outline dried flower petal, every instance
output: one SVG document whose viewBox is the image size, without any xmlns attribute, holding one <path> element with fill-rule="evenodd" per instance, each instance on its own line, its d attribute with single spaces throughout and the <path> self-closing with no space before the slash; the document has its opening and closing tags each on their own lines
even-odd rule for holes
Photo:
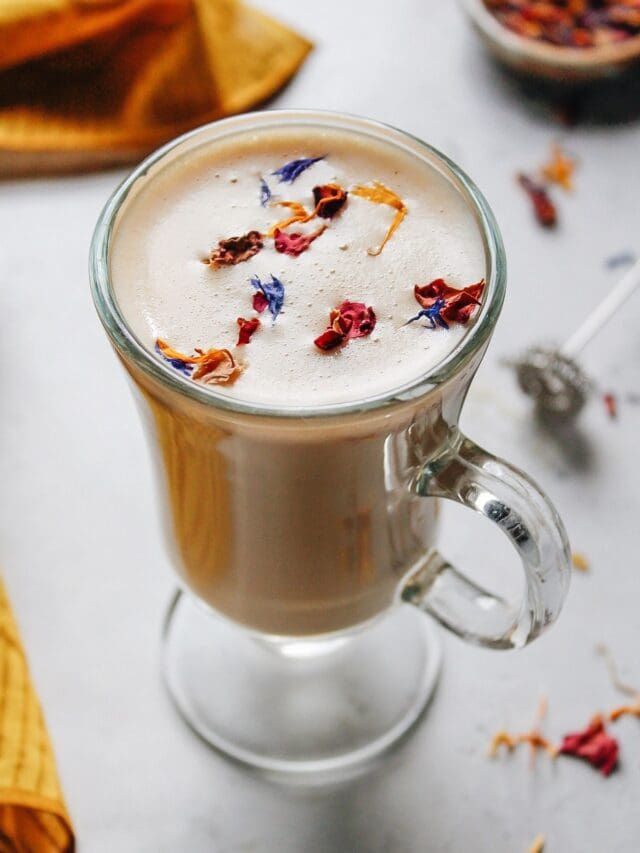
<svg viewBox="0 0 640 853">
<path fill-rule="evenodd" d="M 342 208 L 346 202 L 347 198 L 347 192 L 337 184 L 332 184 L 320 185 L 313 188 L 313 193 L 315 205 L 315 211 L 316 215 L 322 218 L 333 218 Z"/>
<path fill-rule="evenodd" d="M 279 279 L 271 274 L 271 282 L 267 282 L 263 283 L 258 276 L 253 276 L 250 280 L 250 284 L 259 292 L 254 296 L 253 303 L 254 309 L 261 313 L 266 308 L 268 308 L 272 316 L 274 322 L 283 308 L 285 295 L 284 286 Z M 262 299 L 255 299 L 258 294 L 261 294 Z"/>
<path fill-rule="evenodd" d="M 270 188 L 267 183 L 264 177 L 260 176 L 260 203 L 262 207 L 266 207 L 270 201 L 272 197 L 272 193 Z"/>
<path fill-rule="evenodd" d="M 311 220 L 315 217 L 315 211 L 308 212 L 301 203 L 293 201 L 281 201 L 274 204 L 293 210 L 293 215 L 273 225 L 267 232 L 267 236 L 273 237 L 276 231 L 282 230 L 295 223 L 305 223 Z"/>
<path fill-rule="evenodd" d="M 346 300 L 337 309 L 333 309 L 330 314 L 330 324 L 333 329 L 343 334 L 347 339 L 369 336 L 375 327 L 377 319 L 372 307 L 368 307 L 363 303 Z"/>
<path fill-rule="evenodd" d="M 542 174 L 547 180 L 560 186 L 569 192 L 573 187 L 572 179 L 575 168 L 575 161 L 564 154 L 561 147 L 555 144 L 552 148 L 552 156 L 550 160 L 542 169 Z"/>
<path fill-rule="evenodd" d="M 403 220 L 409 210 L 401 199 L 391 190 L 380 182 L 373 181 L 373 187 L 358 185 L 351 190 L 352 194 L 358 196 L 374 203 L 388 205 L 397 211 L 394 218 L 382 242 L 378 248 L 374 250 L 371 249 L 367 250 L 369 255 L 377 256 L 381 253 L 384 247 Z"/>
<path fill-rule="evenodd" d="M 174 349 L 161 339 L 156 339 L 156 350 L 177 369 L 196 380 L 201 380 L 206 384 L 232 383 L 242 373 L 242 366 L 236 362 L 230 352 L 226 349 L 210 349 L 206 351 L 196 348 L 196 356 L 187 356 Z M 198 365 L 196 371 L 191 374 L 194 365 Z M 184 369 L 185 365 L 190 368 L 189 373 Z"/>
<path fill-rule="evenodd" d="M 257 254 L 263 248 L 262 235 L 257 230 L 253 230 L 241 236 L 220 240 L 217 248 L 212 251 L 207 263 L 210 263 L 214 267 L 234 265 L 240 262 L 245 261 Z"/>
<path fill-rule="evenodd" d="M 560 754 L 570 755 L 584 759 L 606 776 L 610 775 L 617 765 L 619 746 L 616 740 L 607 734 L 601 717 L 596 717 L 583 731 L 577 732 L 565 736 L 559 749 Z"/>
<path fill-rule="evenodd" d="M 320 349 L 325 351 L 336 347 L 342 343 L 354 338 L 366 337 L 371 334 L 375 327 L 377 319 L 372 307 L 363 303 L 346 300 L 330 312 L 329 325 L 323 334 L 314 340 L 314 344 Z"/>
<path fill-rule="evenodd" d="M 617 707 L 610 712 L 608 716 L 610 720 L 614 722 L 624 716 L 631 716 L 640 717 L 640 698 L 635 704 L 625 705 Z"/>
<path fill-rule="evenodd" d="M 445 303 L 441 307 L 440 316 L 447 323 L 467 323 L 480 300 L 485 286 L 484 278 L 477 283 L 459 289 L 448 285 L 443 278 L 434 280 L 426 285 L 414 285 L 414 296 L 423 309 L 431 309 L 439 299 Z M 420 316 L 430 316 L 421 313 L 414 318 L 415 320 Z"/>
<path fill-rule="evenodd" d="M 608 392 L 603 394 L 602 399 L 607 413 L 611 419 L 616 419 L 618 414 L 617 405 L 617 399 L 614 394 Z"/>
<path fill-rule="evenodd" d="M 239 327 L 239 331 L 237 345 L 243 345 L 248 343 L 254 333 L 260 325 L 260 321 L 258 318 L 246 319 L 240 317 L 236 319 Z"/>
<path fill-rule="evenodd" d="M 314 344 L 320 349 L 324 351 L 328 351 L 335 348 L 343 343 L 346 337 L 340 332 L 335 331 L 333 328 L 329 328 L 314 340 Z"/>
<path fill-rule="evenodd" d="M 320 228 L 308 234 L 298 233 L 287 233 L 277 229 L 274 233 L 275 247 L 278 252 L 296 257 L 308 249 L 312 242 L 323 233 L 327 226 L 323 224 Z"/>
<path fill-rule="evenodd" d="M 580 571 L 584 572 L 588 571 L 589 567 L 589 561 L 584 555 L 580 553 L 574 552 L 572 555 L 572 563 L 575 568 Z"/>
<path fill-rule="evenodd" d="M 228 349 L 211 349 L 206 351 L 196 350 L 200 355 L 199 365 L 192 378 L 205 384 L 231 384 L 236 380 L 242 371 L 242 367 L 233 357 Z"/>
<path fill-rule="evenodd" d="M 313 158 L 306 158 L 296 159 L 287 163 L 272 173 L 273 175 L 278 176 L 280 182 L 292 183 L 306 170 L 315 163 L 324 159 L 324 155 Z"/>
<path fill-rule="evenodd" d="M 269 302 L 265 295 L 261 291 L 257 291 L 253 296 L 252 301 L 252 305 L 253 309 L 259 313 L 261 313 L 269 306 Z"/>
<path fill-rule="evenodd" d="M 545 227 L 552 227 L 556 225 L 557 219 L 556 209 L 553 203 L 549 197 L 545 187 L 537 183 L 525 174 L 518 174 L 518 181 L 530 197 L 533 207 L 535 215 L 539 223 Z"/>
<path fill-rule="evenodd" d="M 430 326 L 425 328 L 435 329 L 438 326 L 449 330 L 449 326 L 442 316 L 442 311 L 445 307 L 445 300 L 437 297 L 430 307 L 421 309 L 416 315 L 408 320 L 405 325 L 407 325 L 423 317 L 429 320 Z"/>
<path fill-rule="evenodd" d="M 156 339 L 155 351 L 160 355 L 176 369 L 186 376 L 190 376 L 193 370 L 194 361 L 170 347 L 167 343 L 160 339 Z"/>
<path fill-rule="evenodd" d="M 529 849 L 528 853 L 543 853 L 545 845 L 545 836 L 539 833 L 534 839 Z"/>
</svg>

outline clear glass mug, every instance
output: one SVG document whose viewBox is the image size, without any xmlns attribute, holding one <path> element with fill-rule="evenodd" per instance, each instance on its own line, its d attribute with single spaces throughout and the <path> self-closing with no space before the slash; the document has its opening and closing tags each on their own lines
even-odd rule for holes
<svg viewBox="0 0 640 853">
<path fill-rule="evenodd" d="M 117 188 L 98 221 L 91 249 L 90 272 L 95 305 L 113 345 L 137 390 L 162 484 L 164 524 L 181 587 L 168 613 L 164 636 L 164 675 L 171 694 L 186 721 L 208 742 L 245 763 L 274 770 L 317 771 L 353 765 L 386 749 L 415 722 L 434 689 L 440 665 L 439 645 L 426 613 L 469 642 L 497 649 L 521 647 L 533 640 L 558 617 L 569 585 L 569 548 L 562 522 L 548 499 L 524 473 L 483 450 L 459 432 L 458 421 L 467 390 L 484 353 L 503 302 L 506 271 L 504 251 L 494 217 L 478 189 L 452 162 L 423 142 L 396 129 L 366 119 L 313 111 L 268 111 L 220 121 L 188 133 L 151 155 Z M 118 233 L 119 216 L 138 187 L 166 165 L 229 135 L 286 125 L 340 129 L 346 133 L 371 136 L 408 151 L 442 173 L 462 195 L 478 220 L 486 249 L 486 295 L 470 333 L 431 373 L 377 397 L 336 405 L 293 407 L 248 404 L 184 378 L 135 339 L 120 311 L 110 282 L 109 253 Z M 515 547 L 526 580 L 523 600 L 512 603 L 466 579 L 435 548 L 439 498 L 455 501 L 493 521 Z"/>
</svg>

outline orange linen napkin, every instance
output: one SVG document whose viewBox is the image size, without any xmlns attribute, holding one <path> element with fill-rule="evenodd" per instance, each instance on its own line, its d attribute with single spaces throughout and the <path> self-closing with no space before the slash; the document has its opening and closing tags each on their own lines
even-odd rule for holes
<svg viewBox="0 0 640 853">
<path fill-rule="evenodd" d="M 273 95 L 295 72 L 311 48 L 310 42 L 263 14 L 235 0 L 0 0 L 0 175 L 91 168 L 137 159 L 164 141 L 198 124 L 248 109 Z"/>
<path fill-rule="evenodd" d="M 0 850 L 36 853 L 70 853 L 74 848 L 73 830 L 66 809 L 56 771 L 54 758 L 39 703 L 30 680 L 27 664 L 4 588 L 0 581 Z"/>
</svg>

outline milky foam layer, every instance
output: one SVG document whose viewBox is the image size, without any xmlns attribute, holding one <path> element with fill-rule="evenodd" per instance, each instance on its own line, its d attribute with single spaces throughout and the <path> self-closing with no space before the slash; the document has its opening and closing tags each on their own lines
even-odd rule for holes
<svg viewBox="0 0 640 853">
<path fill-rule="evenodd" d="M 194 348 L 229 348 L 246 369 L 234 384 L 215 385 L 215 391 L 244 401 L 273 404 L 330 404 L 378 395 L 430 373 L 460 341 L 474 323 L 430 330 L 421 321 L 404 325 L 419 309 L 412 288 L 441 277 L 457 288 L 476 282 L 485 275 L 485 255 L 479 227 L 465 200 L 435 168 L 390 145 L 353 134 L 317 129 L 291 129 L 239 135 L 177 160 L 142 183 L 119 217 L 109 263 L 117 301 L 134 335 L 153 352 L 157 337 L 184 353 L 192 355 Z M 293 225 L 287 231 L 312 231 L 325 221 L 330 227 L 298 258 L 277 253 L 272 240 L 265 237 L 263 250 L 245 262 L 219 269 L 203 263 L 219 240 L 257 230 L 263 233 L 287 214 L 286 208 L 260 205 L 260 175 L 266 178 L 277 200 L 299 201 L 312 210 L 312 188 L 332 182 L 346 188 L 380 181 L 404 200 L 409 213 L 378 257 L 366 253 L 380 244 L 394 216 L 394 209 L 351 195 L 336 218 Z M 326 329 L 330 311 L 345 300 L 367 303 L 378 316 L 372 336 L 353 340 L 332 352 L 322 353 L 312 341 Z M 273 324 L 268 311 L 259 315 L 252 309 L 251 275 L 267 281 L 274 275 L 285 284 L 285 308 Z M 289 160 L 325 155 L 291 184 L 279 182 L 271 173 Z M 259 316 L 262 324 L 247 345 L 236 347 L 238 317 L 250 318 Z"/>
</svg>

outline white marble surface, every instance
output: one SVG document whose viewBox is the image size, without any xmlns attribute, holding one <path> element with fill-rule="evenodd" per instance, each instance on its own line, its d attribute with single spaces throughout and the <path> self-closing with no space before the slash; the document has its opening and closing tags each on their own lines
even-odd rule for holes
<svg viewBox="0 0 640 853">
<path fill-rule="evenodd" d="M 205 748 L 178 720 L 158 679 L 158 631 L 173 579 L 159 538 L 148 456 L 132 397 L 93 312 L 86 276 L 87 249 L 94 220 L 121 173 L 0 184 L 0 557 L 57 751 L 59 766 L 83 853 L 249 853 L 429 851 L 508 853 L 524 852 L 538 831 L 547 835 L 549 853 L 632 853 L 640 848 L 640 729 L 637 719 L 617 724 L 622 750 L 621 770 L 606 781 L 582 762 L 538 760 L 533 769 L 525 752 L 493 763 L 485 758 L 489 736 L 500 726 L 527 727 L 540 694 L 549 697 L 548 731 L 555 736 L 584 725 L 594 711 L 617 701 L 593 646 L 604 641 L 613 649 L 628 679 L 640 684 L 639 552 L 633 537 L 640 504 L 637 449 L 640 408 L 622 400 L 619 421 L 609 421 L 600 402 L 592 403 L 567 443 L 539 431 L 501 359 L 532 339 L 560 338 L 616 280 L 602 259 L 638 241 L 640 127 L 590 125 L 563 132 L 486 61 L 454 3 L 425 0 L 302 3 L 262 0 L 262 5 L 309 33 L 319 45 L 302 72 L 273 105 L 344 109 L 390 121 L 430 141 L 458 161 L 483 188 L 502 226 L 510 263 L 510 286 L 499 328 L 468 400 L 462 427 L 480 443 L 528 469 L 548 490 L 564 518 L 575 548 L 590 556 L 591 571 L 576 577 L 560 624 L 527 651 L 507 654 L 479 651 L 445 636 L 445 669 L 434 704 L 416 733 L 373 773 L 339 786 L 309 789 L 273 785 L 242 770 Z M 513 178 L 515 169 L 538 165 L 558 136 L 581 159 L 575 194 L 560 199 L 562 224 L 554 234 L 538 229 Z M 603 385 L 621 394 L 640 391 L 638 327 L 640 296 L 589 350 L 586 363 Z M 443 547 L 466 568 L 481 557 L 499 573 L 512 571 L 511 554 L 481 520 L 471 524 L 461 510 L 447 515 Z"/>
</svg>

